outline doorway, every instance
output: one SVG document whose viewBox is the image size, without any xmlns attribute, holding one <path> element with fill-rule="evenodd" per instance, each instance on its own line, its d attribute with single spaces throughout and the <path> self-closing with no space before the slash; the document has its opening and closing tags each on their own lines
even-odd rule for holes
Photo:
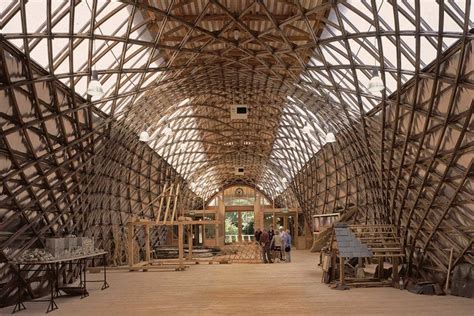
<svg viewBox="0 0 474 316">
<path fill-rule="evenodd" d="M 296 226 L 297 215 L 296 212 L 290 212 L 285 213 L 281 212 L 268 212 L 264 213 L 264 229 L 268 229 L 271 224 L 276 231 L 280 226 L 285 230 L 289 229 L 292 237 L 292 244 L 296 246 L 296 240 L 295 235 L 297 227 Z"/>
<path fill-rule="evenodd" d="M 254 211 L 225 211 L 225 243 L 228 244 L 238 242 L 249 242 L 254 240 L 254 236 L 255 228 L 254 229 L 255 216 Z"/>
</svg>

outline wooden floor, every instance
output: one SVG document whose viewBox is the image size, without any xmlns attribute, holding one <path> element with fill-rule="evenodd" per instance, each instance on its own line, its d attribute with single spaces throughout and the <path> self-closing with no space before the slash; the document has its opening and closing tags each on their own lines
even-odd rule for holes
<svg viewBox="0 0 474 316">
<path fill-rule="evenodd" d="M 320 283 L 321 273 L 316 264 L 318 256 L 305 251 L 293 251 L 293 263 L 257 264 L 204 265 L 191 266 L 186 272 L 110 272 L 109 277 L 111 288 L 101 292 L 98 284 L 90 284 L 90 296 L 84 299 L 74 298 L 62 298 L 57 300 L 59 309 L 49 314 L 53 316 L 66 315 L 206 315 L 211 314 L 244 315 L 281 314 L 292 315 L 363 314 L 386 315 L 390 314 L 443 315 L 474 315 L 474 300 L 450 296 L 422 296 L 391 288 L 353 289 L 346 291 L 331 290 L 325 285 Z M 28 309 L 19 313 L 21 315 L 44 314 L 46 303 L 25 303 Z M 10 314 L 12 307 L 0 309 L 0 314 Z M 88 274 L 91 279 L 101 277 L 96 274 Z"/>
</svg>

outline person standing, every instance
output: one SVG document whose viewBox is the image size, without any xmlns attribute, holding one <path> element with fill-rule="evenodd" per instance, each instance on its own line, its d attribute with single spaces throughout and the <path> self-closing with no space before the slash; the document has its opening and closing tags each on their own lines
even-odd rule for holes
<svg viewBox="0 0 474 316">
<path fill-rule="evenodd" d="M 273 253 L 273 257 L 275 261 L 276 261 L 278 257 L 280 261 L 283 261 L 282 252 L 282 250 L 283 242 L 281 237 L 279 231 L 276 231 L 274 236 L 271 241 L 271 248 Z"/>
<path fill-rule="evenodd" d="M 269 228 L 268 232 L 270 240 L 270 241 L 272 240 L 274 235 L 275 235 L 275 232 L 273 228 L 273 225 L 270 225 Z"/>
<path fill-rule="evenodd" d="M 290 233 L 290 230 L 287 230 L 285 234 L 285 258 L 287 263 L 291 262 L 291 249 L 292 237 Z"/>
<path fill-rule="evenodd" d="M 262 230 L 261 232 L 260 228 L 256 228 L 258 229 L 256 230 L 254 235 L 255 239 L 256 242 L 259 243 L 261 234 L 262 234 Z"/>
<path fill-rule="evenodd" d="M 284 226 L 280 226 L 279 229 L 280 234 L 282 241 L 282 256 L 283 256 L 282 260 L 285 261 L 286 259 L 284 249 L 286 245 L 286 232 L 283 227 Z"/>
<path fill-rule="evenodd" d="M 270 243 L 271 243 L 268 232 L 264 229 L 261 234 L 260 237 L 260 244 L 262 248 L 262 252 L 263 262 L 266 263 L 272 263 L 270 251 Z"/>
</svg>

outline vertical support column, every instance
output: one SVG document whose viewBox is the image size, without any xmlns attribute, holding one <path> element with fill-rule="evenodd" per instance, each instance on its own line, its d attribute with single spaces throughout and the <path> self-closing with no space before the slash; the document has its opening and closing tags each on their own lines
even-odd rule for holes
<svg viewBox="0 0 474 316">
<path fill-rule="evenodd" d="M 220 223 L 216 225 L 216 242 L 218 247 L 220 247 L 224 246 L 225 242 L 225 205 L 223 196 L 223 192 L 221 192 L 218 197 L 218 210 L 216 214 L 216 220 Z"/>
<path fill-rule="evenodd" d="M 150 226 L 151 225 L 147 224 L 145 226 L 145 250 L 146 260 L 149 264 L 151 260 L 151 254 L 150 235 Z"/>
<path fill-rule="evenodd" d="M 384 273 L 384 258 L 383 256 L 379 258 L 379 262 L 378 277 L 380 280 L 383 279 Z"/>
<path fill-rule="evenodd" d="M 399 279 L 398 268 L 399 258 L 397 257 L 392 257 L 393 265 L 392 269 L 393 271 L 393 281 L 395 286 L 398 285 Z"/>
<path fill-rule="evenodd" d="M 340 260 L 339 264 L 340 274 L 340 284 L 341 286 L 345 284 L 345 275 L 344 266 L 345 266 L 344 262 L 344 258 L 341 256 L 339 256 L 339 260 Z"/>
<path fill-rule="evenodd" d="M 257 191 L 255 196 L 254 211 L 254 226 L 255 230 L 258 228 L 262 229 L 263 227 L 263 214 L 261 206 L 260 201 L 261 198 L 259 193 Z"/>
<path fill-rule="evenodd" d="M 336 279 L 336 263 L 336 254 L 333 250 L 331 254 L 331 281 Z"/>
<path fill-rule="evenodd" d="M 298 210 L 297 208 L 295 213 L 294 230 L 294 235 L 293 240 L 295 240 L 295 245 L 296 249 L 305 249 L 304 240 L 302 241 L 298 233 L 299 217 Z"/>
<path fill-rule="evenodd" d="M 181 270 L 185 269 L 184 268 L 183 259 L 184 261 L 184 230 L 183 223 L 178 223 L 178 241 L 179 261 L 179 265 L 178 269 Z"/>
<path fill-rule="evenodd" d="M 193 255 L 192 251 L 193 253 L 193 225 L 187 225 L 188 243 L 188 259 L 191 260 L 192 260 Z"/>
<path fill-rule="evenodd" d="M 449 289 L 450 276 L 452 267 L 453 254 L 454 248 L 452 247 L 451 246 L 450 253 L 448 267 L 447 271 L 447 275 L 445 287 L 445 288 L 446 293 Z"/>
<path fill-rule="evenodd" d="M 127 232 L 128 252 L 128 259 L 129 267 L 132 268 L 134 264 L 134 224 L 130 222 L 128 223 L 127 224 Z"/>
<path fill-rule="evenodd" d="M 243 241 L 242 232 L 242 212 L 240 211 L 237 212 L 238 216 L 238 241 L 241 242 Z"/>
</svg>

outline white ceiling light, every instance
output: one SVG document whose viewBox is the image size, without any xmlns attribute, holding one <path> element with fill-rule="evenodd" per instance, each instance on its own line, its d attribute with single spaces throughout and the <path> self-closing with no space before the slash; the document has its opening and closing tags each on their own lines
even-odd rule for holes
<svg viewBox="0 0 474 316">
<path fill-rule="evenodd" d="M 239 40 L 240 34 L 238 29 L 235 29 L 233 32 L 234 39 L 237 41 Z"/>
<path fill-rule="evenodd" d="M 150 140 L 150 136 L 148 132 L 146 131 L 142 131 L 139 135 L 139 140 L 143 142 L 148 142 Z"/>
<path fill-rule="evenodd" d="M 336 142 L 335 136 L 332 132 L 328 132 L 326 135 L 326 143 L 332 143 Z"/>
<path fill-rule="evenodd" d="M 98 74 L 96 70 L 93 70 L 92 73 L 91 80 L 89 83 L 87 90 L 87 94 L 93 97 L 100 98 L 104 95 L 104 91 L 102 86 L 98 79 Z"/>
<path fill-rule="evenodd" d="M 379 71 L 375 70 L 373 71 L 373 75 L 369 82 L 368 89 L 367 89 L 369 93 L 373 94 L 378 93 L 385 89 L 385 87 L 381 78 L 379 77 L 378 72 Z"/>
<path fill-rule="evenodd" d="M 312 131 L 314 131 L 313 127 L 307 123 L 306 123 L 302 130 L 304 134 L 308 134 L 307 135 L 312 133 Z"/>
<path fill-rule="evenodd" d="M 173 130 L 168 126 L 166 126 L 163 130 L 163 134 L 166 136 L 171 136 L 173 134 Z"/>
</svg>

